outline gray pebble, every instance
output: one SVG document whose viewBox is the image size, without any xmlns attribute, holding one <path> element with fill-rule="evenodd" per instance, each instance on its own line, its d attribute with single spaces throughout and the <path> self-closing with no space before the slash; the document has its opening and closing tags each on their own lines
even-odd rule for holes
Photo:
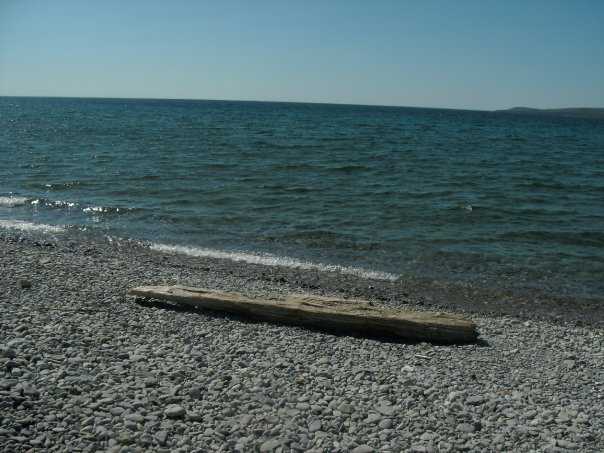
<svg viewBox="0 0 604 453">
<path fill-rule="evenodd" d="M 375 451 L 374 449 L 367 445 L 359 445 L 353 449 L 351 453 L 371 453 Z"/>
<path fill-rule="evenodd" d="M 174 419 L 185 417 L 184 416 L 186 412 L 185 409 L 181 406 L 180 405 L 172 404 L 167 407 L 164 411 L 164 415 L 169 418 Z"/>
</svg>

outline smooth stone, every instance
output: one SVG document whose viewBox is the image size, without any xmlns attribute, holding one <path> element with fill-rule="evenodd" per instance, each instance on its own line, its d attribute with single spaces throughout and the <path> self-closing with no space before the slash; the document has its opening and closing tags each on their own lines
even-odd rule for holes
<svg viewBox="0 0 604 453">
<path fill-rule="evenodd" d="M 388 416 L 394 415 L 393 414 L 395 409 L 392 405 L 386 404 L 380 404 L 380 405 L 376 407 L 376 410 L 383 415 Z"/>
<path fill-rule="evenodd" d="M 198 422 L 202 421 L 203 419 L 203 415 L 197 412 L 188 412 L 187 415 L 187 419 L 191 421 Z"/>
<path fill-rule="evenodd" d="M 172 404 L 167 407 L 164 412 L 164 415 L 169 418 L 173 419 L 180 418 L 184 416 L 186 412 L 184 408 L 180 405 Z"/>
<path fill-rule="evenodd" d="M 7 358 L 12 359 L 16 357 L 16 353 L 12 348 L 3 346 L 0 346 L 0 357 L 4 357 Z"/>
<path fill-rule="evenodd" d="M 457 430 L 462 432 L 471 433 L 475 432 L 476 430 L 475 426 L 471 424 L 467 423 L 462 423 L 458 425 L 457 426 Z"/>
<path fill-rule="evenodd" d="M 119 407 L 114 407 L 109 410 L 110 413 L 114 416 L 120 416 L 124 411 L 124 409 L 123 408 L 118 406 Z"/>
<path fill-rule="evenodd" d="M 282 442 L 281 439 L 270 439 L 266 441 L 260 446 L 260 452 L 263 453 L 267 452 L 271 452 L 280 446 L 281 446 Z"/>
<path fill-rule="evenodd" d="M 438 435 L 432 432 L 424 432 L 420 437 L 421 440 L 426 441 L 430 441 L 434 440 L 437 436 Z"/>
<path fill-rule="evenodd" d="M 322 422 L 319 420 L 314 420 L 314 421 L 310 423 L 308 428 L 311 433 L 314 432 L 321 430 L 322 426 Z"/>
<path fill-rule="evenodd" d="M 350 404 L 346 403 L 342 403 L 339 407 L 338 405 L 338 410 L 343 413 L 351 413 L 355 410 L 354 409 Z"/>
<path fill-rule="evenodd" d="M 372 424 L 380 421 L 381 419 L 382 421 L 382 416 L 377 414 L 369 414 L 365 420 L 364 419 L 365 423 L 367 423 Z"/>
<path fill-rule="evenodd" d="M 168 436 L 168 432 L 164 430 L 159 430 L 161 431 L 157 431 L 154 436 L 157 441 L 160 445 L 165 445 Z"/>
<path fill-rule="evenodd" d="M 351 453 L 373 453 L 374 451 L 374 449 L 373 448 L 369 446 L 364 444 L 365 445 L 360 445 L 353 449 Z"/>
<path fill-rule="evenodd" d="M 136 423 L 142 423 L 146 420 L 145 419 L 141 414 L 135 413 L 134 414 L 130 414 L 125 416 L 125 419 Z"/>
<path fill-rule="evenodd" d="M 389 429 L 392 427 L 393 423 L 391 419 L 384 419 L 380 421 L 379 426 L 382 429 Z"/>
<path fill-rule="evenodd" d="M 32 282 L 26 279 L 21 279 L 20 278 L 19 283 L 20 288 L 24 289 L 28 289 L 32 287 Z"/>
<path fill-rule="evenodd" d="M 474 406 L 479 405 L 485 402 L 485 398 L 483 396 L 477 395 L 476 396 L 472 396 L 466 399 L 466 403 Z"/>
<path fill-rule="evenodd" d="M 568 369 L 574 369 L 576 366 L 576 362 L 573 360 L 564 360 L 563 363 L 564 367 Z"/>
</svg>

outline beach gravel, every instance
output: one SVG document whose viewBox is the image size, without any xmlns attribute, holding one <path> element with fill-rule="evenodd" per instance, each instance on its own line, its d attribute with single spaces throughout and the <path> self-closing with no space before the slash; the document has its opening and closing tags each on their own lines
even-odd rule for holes
<svg viewBox="0 0 604 453">
<path fill-rule="evenodd" d="M 196 451 L 325 452 L 568 451 L 604 451 L 604 334 L 600 309 L 539 305 L 534 310 L 524 307 L 514 316 L 509 308 L 436 299 L 401 282 L 381 282 L 340 275 L 163 254 L 132 242 L 70 239 L 44 240 L 0 232 L 0 451 L 46 451 L 185 452 Z M 335 335 L 301 328 L 254 322 L 230 316 L 197 312 L 150 301 L 138 301 L 126 296 L 127 288 L 142 285 L 175 283 L 270 297 L 296 292 L 345 297 L 366 297 L 377 303 L 456 312 L 470 316 L 479 326 L 481 341 L 475 344 L 447 346 Z"/>
</svg>

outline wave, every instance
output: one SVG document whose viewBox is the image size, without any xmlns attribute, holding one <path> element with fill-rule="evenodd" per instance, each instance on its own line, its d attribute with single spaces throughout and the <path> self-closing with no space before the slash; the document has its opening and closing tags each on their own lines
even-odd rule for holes
<svg viewBox="0 0 604 453">
<path fill-rule="evenodd" d="M 25 197 L 11 196 L 5 197 L 7 196 L 0 196 L 0 207 L 8 207 L 10 208 L 24 205 L 29 202 L 29 199 Z"/>
<path fill-rule="evenodd" d="M 31 201 L 31 205 L 43 205 L 48 207 L 57 208 L 73 208 L 79 205 L 74 202 L 65 201 L 61 200 L 55 200 L 55 201 L 43 199 L 36 199 Z"/>
<path fill-rule="evenodd" d="M 61 209 L 81 209 L 81 211 L 87 214 L 112 214 L 137 211 L 142 208 L 106 206 L 82 205 L 77 202 L 62 200 L 56 200 L 40 197 L 34 197 L 0 196 L 0 207 L 8 207 L 10 208 L 18 206 L 30 205 L 34 208 Z"/>
<path fill-rule="evenodd" d="M 271 185 L 265 185 L 259 186 L 263 189 L 266 189 L 283 192 L 299 193 L 318 192 L 322 190 L 316 187 L 306 186 L 291 186 L 283 184 L 273 184 Z"/>
<path fill-rule="evenodd" d="M 34 206 L 43 206 L 53 208 L 70 208 L 75 207 L 79 204 L 72 202 L 60 200 L 51 200 L 43 198 L 18 197 L 14 196 L 4 197 L 0 197 L 0 207 L 10 207 L 23 206 L 28 204 Z"/>
<path fill-rule="evenodd" d="M 337 272 L 342 274 L 353 275 L 358 277 L 379 280 L 394 281 L 398 279 L 398 275 L 385 272 L 368 270 L 362 268 L 309 262 L 300 260 L 294 258 L 265 254 L 245 252 L 233 252 L 195 247 L 151 243 L 150 248 L 157 251 L 199 257 L 214 258 L 270 266 L 280 266 L 298 269 L 311 270 L 315 270 L 327 272 Z"/>
<path fill-rule="evenodd" d="M 585 192 L 604 192 L 604 186 L 593 184 L 580 184 L 569 181 L 565 183 L 561 182 L 543 181 L 533 181 L 529 182 L 525 182 L 517 184 L 517 187 L 529 189 L 544 189 L 562 191 Z"/>
<path fill-rule="evenodd" d="M 546 231 L 531 230 L 525 231 L 510 232 L 499 235 L 500 239 L 506 241 L 520 241 L 525 240 L 541 242 L 547 242 L 561 244 L 580 246 L 586 246 L 601 247 L 604 243 L 604 233 L 600 231 Z"/>
<path fill-rule="evenodd" d="M 105 214 L 112 213 L 116 213 L 130 211 L 133 209 L 131 208 L 107 207 L 105 206 L 89 206 L 87 207 L 82 209 L 83 212 L 88 213 L 93 213 L 97 214 L 101 213 Z"/>
<path fill-rule="evenodd" d="M 325 171 L 331 172 L 348 173 L 358 172 L 362 172 L 370 170 L 370 167 L 360 164 L 342 164 L 344 165 L 330 166 L 325 168 Z"/>
<path fill-rule="evenodd" d="M 16 220 L 0 220 L 0 228 L 5 228 L 14 229 L 22 231 L 34 232 L 51 233 L 61 233 L 65 231 L 65 227 L 61 226 L 42 224 L 38 224 L 24 221 Z"/>
<path fill-rule="evenodd" d="M 308 246 L 318 248 L 325 248 L 329 247 L 338 248 L 344 248 L 354 250 L 374 250 L 379 248 L 380 244 L 375 241 L 359 240 L 352 235 L 339 232 L 330 231 L 322 229 L 311 230 L 285 233 L 279 236 L 269 236 L 264 239 L 276 242 L 280 240 L 302 243 Z"/>
</svg>

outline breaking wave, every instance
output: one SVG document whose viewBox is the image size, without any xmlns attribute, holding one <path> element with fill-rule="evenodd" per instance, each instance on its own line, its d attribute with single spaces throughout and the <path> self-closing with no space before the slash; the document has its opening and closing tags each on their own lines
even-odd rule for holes
<svg viewBox="0 0 604 453">
<path fill-rule="evenodd" d="M 65 231 L 65 227 L 56 225 L 38 224 L 24 221 L 16 220 L 0 220 L 0 228 L 16 229 L 16 230 L 32 232 L 53 233 L 61 233 Z"/>
<path fill-rule="evenodd" d="M 270 254 L 265 254 L 245 252 L 234 252 L 195 247 L 172 245 L 153 243 L 150 248 L 157 251 L 191 256 L 224 259 L 268 266 L 282 266 L 296 269 L 315 270 L 326 272 L 337 272 L 343 274 L 352 275 L 363 278 L 378 280 L 394 281 L 398 279 L 398 275 L 385 272 L 374 271 L 361 268 L 329 264 L 315 263 L 299 260 L 294 258 L 278 256 Z"/>
<path fill-rule="evenodd" d="M 25 197 L 11 196 L 5 197 L 7 196 L 0 196 L 0 207 L 7 207 L 12 208 L 12 207 L 25 205 L 29 200 L 29 199 Z"/>
</svg>

